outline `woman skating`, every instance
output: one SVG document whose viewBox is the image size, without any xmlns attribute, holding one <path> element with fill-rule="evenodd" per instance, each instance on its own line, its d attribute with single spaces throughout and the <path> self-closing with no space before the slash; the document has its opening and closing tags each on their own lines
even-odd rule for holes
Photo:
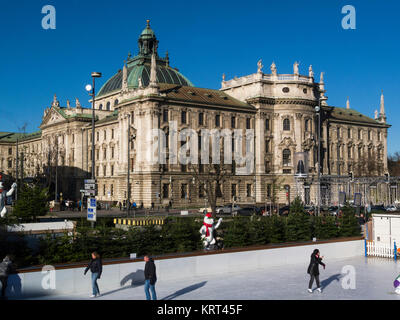
<svg viewBox="0 0 400 320">
<path fill-rule="evenodd" d="M 86 268 L 84 272 L 85 276 L 89 268 L 92 273 L 92 278 L 91 276 L 92 284 L 92 294 L 93 295 L 89 296 L 93 298 L 100 295 L 99 286 L 98 288 L 97 280 L 100 279 L 102 271 L 102 262 L 100 258 L 100 255 L 96 252 L 91 253 L 92 259 Z"/>
<path fill-rule="evenodd" d="M 311 257 L 310 263 L 308 268 L 307 273 L 310 274 L 310 278 L 308 292 L 312 293 L 312 286 L 315 278 L 317 286 L 317 291 L 322 292 L 321 287 L 320 289 L 319 272 L 319 265 L 322 265 L 325 270 L 325 265 L 322 261 L 322 257 L 320 257 L 319 249 L 315 249 L 312 254 Z"/>
</svg>

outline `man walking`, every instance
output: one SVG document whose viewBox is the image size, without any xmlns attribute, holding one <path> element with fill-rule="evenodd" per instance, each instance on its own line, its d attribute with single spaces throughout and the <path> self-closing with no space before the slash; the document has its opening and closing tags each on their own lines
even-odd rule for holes
<svg viewBox="0 0 400 320">
<path fill-rule="evenodd" d="M 1 298 L 1 299 L 5 299 L 6 288 L 7 288 L 8 277 L 11 271 L 12 263 L 12 262 L 9 256 L 7 255 L 0 264 L 0 281 L 2 285 Z"/>
<path fill-rule="evenodd" d="M 147 301 L 148 300 L 150 300 L 150 290 L 151 292 L 152 300 L 157 300 L 157 298 L 155 288 L 155 284 L 157 280 L 156 273 L 156 267 L 152 258 L 151 258 L 147 255 L 144 256 L 144 261 L 146 262 L 145 267 L 144 273 L 145 277 L 145 285 L 144 287 Z"/>
</svg>

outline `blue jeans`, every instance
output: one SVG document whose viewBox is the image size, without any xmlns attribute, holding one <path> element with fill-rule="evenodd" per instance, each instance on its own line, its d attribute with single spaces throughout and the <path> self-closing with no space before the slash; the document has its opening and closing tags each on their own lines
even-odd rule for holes
<svg viewBox="0 0 400 320">
<path fill-rule="evenodd" d="M 150 289 L 151 291 L 152 300 L 157 300 L 156 292 L 155 289 L 155 285 L 151 285 L 150 282 L 150 280 L 145 280 L 145 284 L 144 287 L 146 295 L 146 299 L 149 300 L 150 300 Z"/>
<path fill-rule="evenodd" d="M 97 296 L 98 295 L 100 294 L 99 288 L 97 283 L 98 277 L 98 273 L 92 273 L 91 277 L 92 283 L 92 288 L 93 292 L 92 290 L 93 295 Z"/>
</svg>

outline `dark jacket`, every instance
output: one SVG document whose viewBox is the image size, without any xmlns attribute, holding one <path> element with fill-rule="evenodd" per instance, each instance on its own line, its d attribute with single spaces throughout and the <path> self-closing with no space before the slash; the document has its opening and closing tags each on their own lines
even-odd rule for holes
<svg viewBox="0 0 400 320">
<path fill-rule="evenodd" d="M 319 264 L 325 267 L 325 265 L 322 261 L 322 258 L 319 257 L 318 258 L 314 252 L 311 256 L 310 262 L 309 266 L 307 270 L 307 273 L 311 275 L 319 275 Z"/>
<path fill-rule="evenodd" d="M 7 257 L 6 256 L 0 264 L 0 276 L 4 277 L 8 277 L 9 273 L 10 274 L 12 267 L 12 261 Z"/>
<path fill-rule="evenodd" d="M 154 285 L 157 280 L 156 271 L 156 267 L 153 260 L 150 257 L 149 261 L 146 262 L 145 267 L 144 273 L 145 277 L 145 280 L 150 280 L 150 284 L 153 285 Z"/>
<path fill-rule="evenodd" d="M 102 273 L 102 263 L 101 259 L 97 258 L 98 259 L 92 259 L 86 268 L 84 274 L 86 274 L 89 269 L 93 273 L 98 273 L 98 278 L 100 278 Z"/>
</svg>

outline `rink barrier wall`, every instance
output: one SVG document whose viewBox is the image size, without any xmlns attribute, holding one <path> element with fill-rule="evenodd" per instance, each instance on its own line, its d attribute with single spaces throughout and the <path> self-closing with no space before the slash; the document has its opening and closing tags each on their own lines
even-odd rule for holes
<svg viewBox="0 0 400 320">
<path fill-rule="evenodd" d="M 357 237 L 313 242 L 251 247 L 236 249 L 230 249 L 214 252 L 198 252 L 179 255 L 171 255 L 154 258 L 157 270 L 158 286 L 164 281 L 186 279 L 196 277 L 206 277 L 210 275 L 224 275 L 235 272 L 242 272 L 284 265 L 303 264 L 306 271 L 312 251 L 318 247 L 325 261 L 350 258 L 364 255 L 364 239 Z M 32 297 L 66 295 L 87 294 L 91 293 L 91 287 L 90 270 L 85 277 L 84 272 L 88 262 L 82 263 L 44 267 L 38 267 L 20 270 L 15 274 L 10 275 L 8 283 L 7 294 L 11 299 L 20 299 Z M 115 259 L 111 261 L 103 261 L 103 273 L 98 283 L 103 294 L 109 291 L 119 290 L 127 286 L 140 286 L 144 284 L 144 261 L 140 259 Z M 51 271 L 41 271 L 45 269 Z"/>
</svg>

